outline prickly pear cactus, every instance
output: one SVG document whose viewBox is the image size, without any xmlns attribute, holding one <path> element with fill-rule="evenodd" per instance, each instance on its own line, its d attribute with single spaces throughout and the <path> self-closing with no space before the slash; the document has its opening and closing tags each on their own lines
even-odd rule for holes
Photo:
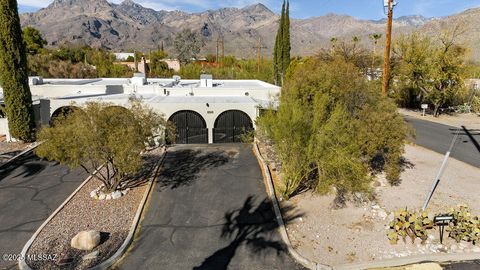
<svg viewBox="0 0 480 270">
<path fill-rule="evenodd" d="M 447 227 L 447 232 L 449 232 L 449 237 L 454 239 L 458 242 L 462 241 L 473 242 L 474 246 L 480 242 L 480 221 L 478 216 L 472 216 L 470 210 L 468 206 L 464 204 L 456 206 L 458 207 L 449 209 L 449 214 L 453 215 L 456 221 L 455 223 L 450 223 L 448 229 Z"/>
<path fill-rule="evenodd" d="M 406 209 L 401 209 L 394 212 L 394 217 L 393 221 L 389 225 L 389 230 L 387 236 L 391 244 L 397 244 L 400 237 L 401 237 L 405 243 L 407 235 L 411 240 L 414 244 L 415 239 L 419 237 L 422 241 L 422 245 L 428 238 L 428 230 L 433 229 L 433 221 L 428 217 L 428 213 L 424 212 L 418 212 L 412 211 L 410 212 Z"/>
</svg>

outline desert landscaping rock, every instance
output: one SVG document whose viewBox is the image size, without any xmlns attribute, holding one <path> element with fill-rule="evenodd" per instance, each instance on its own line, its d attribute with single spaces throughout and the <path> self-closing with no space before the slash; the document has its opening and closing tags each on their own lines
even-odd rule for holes
<svg viewBox="0 0 480 270">
<path fill-rule="evenodd" d="M 102 184 L 99 180 L 92 178 L 79 191 L 49 223 L 40 232 L 28 250 L 26 254 L 54 254 L 63 259 L 71 259 L 67 266 L 59 266 L 59 262 L 49 261 L 39 261 L 27 260 L 26 263 L 33 269 L 50 269 L 54 270 L 65 269 L 87 269 L 102 263 L 113 255 L 123 243 L 127 236 L 140 203 L 148 186 L 148 182 L 141 181 L 141 184 L 131 183 L 132 187 L 127 195 L 115 200 L 97 200 L 90 197 L 90 192 Z M 91 251 L 78 250 L 70 246 L 71 239 L 80 231 L 89 231 L 108 232 L 108 234 L 102 232 L 100 244 L 93 251 L 98 253 L 95 259 Z M 146 168 L 153 169 L 163 152 L 160 148 L 148 153 L 148 163 Z M 84 260 L 84 256 L 91 254 L 90 259 Z"/>
<path fill-rule="evenodd" d="M 93 249 L 99 245 L 101 238 L 100 232 L 92 230 L 88 231 L 84 231 L 80 232 L 72 238 L 71 243 L 71 247 L 76 249 L 89 251 Z"/>
<path fill-rule="evenodd" d="M 82 259 L 85 260 L 89 260 L 96 259 L 98 257 L 99 253 L 99 251 L 95 251 L 93 252 L 83 256 Z"/>
</svg>

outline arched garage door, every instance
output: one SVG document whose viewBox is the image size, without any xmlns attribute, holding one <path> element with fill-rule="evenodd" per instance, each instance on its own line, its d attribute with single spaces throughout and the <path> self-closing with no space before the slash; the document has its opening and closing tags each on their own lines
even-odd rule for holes
<svg viewBox="0 0 480 270">
<path fill-rule="evenodd" d="M 177 112 L 170 117 L 168 121 L 175 125 L 176 129 L 176 139 L 175 143 L 180 144 L 201 144 L 208 143 L 208 130 L 206 126 L 206 123 L 202 116 L 198 113 L 193 111 L 185 111 L 187 110 Z"/>
<path fill-rule="evenodd" d="M 213 132 L 214 136 L 214 143 L 223 143 L 242 142 L 242 135 L 246 134 L 253 130 L 253 124 L 251 118 L 244 112 L 237 110 L 230 110 L 224 112 L 217 117 L 214 128 Z"/>
</svg>

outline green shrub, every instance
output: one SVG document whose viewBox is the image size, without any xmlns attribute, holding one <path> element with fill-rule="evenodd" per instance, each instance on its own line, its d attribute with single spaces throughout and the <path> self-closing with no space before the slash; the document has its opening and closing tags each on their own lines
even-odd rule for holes
<svg viewBox="0 0 480 270">
<path fill-rule="evenodd" d="M 389 99 L 381 95 L 377 84 L 370 84 L 355 65 L 340 58 L 334 58 L 330 60 L 322 60 L 318 58 L 310 58 L 299 63 L 295 62 L 289 71 L 282 92 L 281 102 L 278 111 L 267 113 L 258 120 L 258 126 L 274 143 L 275 148 L 281 162 L 286 188 L 283 195 L 287 198 L 304 188 L 313 189 L 323 194 L 336 190 L 339 207 L 349 195 L 358 192 L 370 194 L 370 184 L 372 180 L 372 173 L 386 169 L 388 179 L 393 185 L 399 182 L 400 162 L 407 133 L 407 128 L 402 117 L 397 113 L 395 104 Z"/>
</svg>

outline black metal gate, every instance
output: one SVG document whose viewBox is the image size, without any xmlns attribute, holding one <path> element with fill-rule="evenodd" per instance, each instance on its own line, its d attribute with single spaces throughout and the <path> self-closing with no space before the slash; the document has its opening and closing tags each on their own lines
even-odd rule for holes
<svg viewBox="0 0 480 270">
<path fill-rule="evenodd" d="M 243 135 L 247 135 L 249 132 L 253 131 L 253 125 L 252 121 L 248 115 L 244 112 L 236 110 L 230 110 L 226 111 L 219 115 L 215 122 L 213 133 L 214 139 L 214 143 L 223 143 L 242 142 Z"/>
<path fill-rule="evenodd" d="M 175 142 L 171 142 L 169 143 L 186 144 L 203 144 L 208 143 L 208 130 L 206 126 L 206 123 L 202 116 L 198 113 L 193 111 L 179 111 L 172 115 L 168 120 L 175 125 L 176 129 L 176 138 Z"/>
</svg>

